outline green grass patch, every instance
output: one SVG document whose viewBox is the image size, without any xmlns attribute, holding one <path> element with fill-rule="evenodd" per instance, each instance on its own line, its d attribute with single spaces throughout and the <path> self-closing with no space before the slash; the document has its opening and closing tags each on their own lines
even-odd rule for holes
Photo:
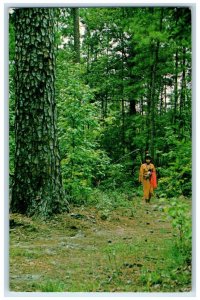
<svg viewBox="0 0 200 300">
<path fill-rule="evenodd" d="M 34 283 L 32 287 L 33 287 L 35 291 L 42 292 L 65 292 L 66 290 L 66 284 L 64 282 L 57 280 L 53 280 L 49 279 L 51 280 L 47 280 L 41 283 Z"/>
</svg>

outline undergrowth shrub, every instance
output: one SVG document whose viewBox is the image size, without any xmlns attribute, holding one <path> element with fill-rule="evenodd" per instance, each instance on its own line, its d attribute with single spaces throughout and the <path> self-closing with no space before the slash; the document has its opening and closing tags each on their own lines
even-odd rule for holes
<svg viewBox="0 0 200 300">
<path fill-rule="evenodd" d="M 189 199 L 185 199 L 181 197 L 177 199 L 173 198 L 169 203 L 168 207 L 166 208 L 166 212 L 170 218 L 172 226 L 173 226 L 176 238 L 174 241 L 174 246 L 176 250 L 176 254 L 184 260 L 185 265 L 191 265 L 192 253 L 192 223 L 191 206 L 191 202 Z"/>
<path fill-rule="evenodd" d="M 166 164 L 162 164 L 162 166 L 157 168 L 157 171 L 159 175 L 158 182 L 158 189 L 160 194 L 164 197 L 170 198 L 175 197 L 182 195 L 187 196 L 185 197 L 190 197 L 192 193 L 192 171 L 191 173 L 192 166 L 191 141 L 184 142 L 186 141 L 176 141 L 173 151 L 169 151 L 168 153 L 163 153 L 162 156 L 166 159 Z"/>
</svg>

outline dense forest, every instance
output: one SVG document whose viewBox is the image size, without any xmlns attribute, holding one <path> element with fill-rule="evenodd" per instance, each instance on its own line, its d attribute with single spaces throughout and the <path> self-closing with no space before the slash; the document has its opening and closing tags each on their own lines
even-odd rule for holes
<svg viewBox="0 0 200 300">
<path fill-rule="evenodd" d="M 192 141 L 191 38 L 191 11 L 189 7 L 143 7 L 81 8 L 75 7 L 58 9 L 32 8 L 10 10 L 9 18 L 9 95 L 10 193 L 10 208 L 11 214 L 19 213 L 27 217 L 38 216 L 45 219 L 52 218 L 59 213 L 72 213 L 74 209 L 95 207 L 101 210 L 103 219 L 107 220 L 110 212 L 114 209 L 137 200 L 142 201 L 142 187 L 138 181 L 139 169 L 144 159 L 146 150 L 150 153 L 157 172 L 158 187 L 154 197 L 158 203 L 165 203 L 174 228 L 178 230 L 182 251 L 191 257 L 191 238 L 192 152 Z"/>
</svg>

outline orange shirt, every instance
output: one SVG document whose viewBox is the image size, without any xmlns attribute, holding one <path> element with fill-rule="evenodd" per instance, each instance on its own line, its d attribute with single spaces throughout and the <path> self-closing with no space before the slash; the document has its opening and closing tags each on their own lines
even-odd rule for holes
<svg viewBox="0 0 200 300">
<path fill-rule="evenodd" d="M 149 164 L 145 163 L 141 165 L 139 173 L 139 182 L 142 182 L 142 184 L 144 180 L 149 180 L 150 178 L 150 172 L 155 171 L 155 168 L 153 164 L 151 163 Z"/>
</svg>

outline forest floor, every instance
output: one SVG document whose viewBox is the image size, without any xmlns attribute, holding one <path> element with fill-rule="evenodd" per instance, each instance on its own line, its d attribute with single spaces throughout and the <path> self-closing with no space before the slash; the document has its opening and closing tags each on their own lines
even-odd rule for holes
<svg viewBox="0 0 200 300">
<path fill-rule="evenodd" d="M 131 201 L 124 207 L 119 207 L 108 212 L 90 207 L 72 207 L 71 212 L 54 216 L 51 220 L 46 221 L 30 218 L 17 214 L 11 214 L 10 219 L 10 291 L 21 292 L 186 292 L 191 291 L 191 266 L 184 263 L 181 257 L 177 253 L 174 242 L 177 237 L 163 208 L 158 199 L 153 199 L 151 204 L 144 204 L 139 197 Z"/>
</svg>

